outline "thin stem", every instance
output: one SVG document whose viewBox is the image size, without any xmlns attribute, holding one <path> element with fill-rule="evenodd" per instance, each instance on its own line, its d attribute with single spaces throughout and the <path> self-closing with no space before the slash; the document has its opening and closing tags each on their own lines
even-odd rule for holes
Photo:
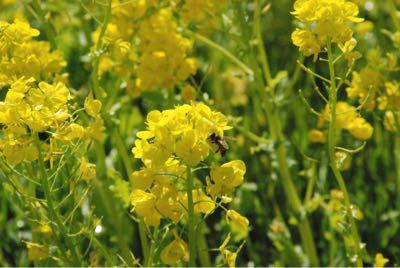
<svg viewBox="0 0 400 268">
<path fill-rule="evenodd" d="M 231 53 L 213 41 L 197 33 L 192 32 L 190 31 L 186 31 L 187 34 L 191 36 L 195 39 L 218 51 L 223 54 L 226 58 L 230 60 L 237 65 L 242 69 L 251 77 L 253 77 L 253 71 L 244 63 L 236 57 Z"/>
<path fill-rule="evenodd" d="M 193 178 L 191 170 L 191 167 L 188 166 L 187 169 L 186 183 L 187 185 L 188 207 L 188 219 L 187 226 L 188 234 L 189 252 L 190 256 L 189 265 L 191 267 L 195 267 L 196 265 L 196 246 L 197 242 L 196 239 L 195 226 L 193 194 L 192 189 L 193 191 Z"/>
<path fill-rule="evenodd" d="M 391 18 L 394 26 L 395 26 L 395 30 L 398 31 L 400 28 L 400 24 L 397 15 L 397 9 L 394 0 L 389 0 L 388 3 L 389 1 L 388 5 Z"/>
<path fill-rule="evenodd" d="M 39 20 L 43 27 L 45 33 L 51 45 L 52 49 L 56 49 L 57 47 L 57 43 L 55 37 L 54 29 L 50 23 L 46 20 L 46 16 L 43 11 L 40 4 L 39 0 L 34 0 L 32 3 L 33 8 L 28 8 L 29 11 Z"/>
<path fill-rule="evenodd" d="M 395 148 L 394 153 L 395 157 L 397 181 L 397 204 L 396 206 L 399 210 L 400 208 L 400 136 L 396 134 L 395 139 Z M 394 116 L 398 116 L 395 114 L 394 112 Z"/>
<path fill-rule="evenodd" d="M 158 235 L 158 231 L 159 231 L 158 227 L 155 227 L 153 234 L 153 237 L 151 241 L 151 244 L 146 263 L 146 267 L 152 267 L 153 265 L 155 250 L 157 245 Z"/>
<path fill-rule="evenodd" d="M 319 266 L 319 261 L 310 224 L 302 204 L 291 174 L 286 150 L 284 143 L 285 138 L 283 134 L 279 116 L 279 111 L 275 110 L 270 100 L 275 98 L 273 90 L 265 91 L 260 88 L 261 95 L 266 103 L 265 107 L 268 124 L 272 139 L 276 145 L 275 151 L 279 168 L 280 177 L 282 181 L 282 185 L 291 210 L 299 217 L 299 222 L 298 226 L 302 242 L 303 247 L 310 261 L 310 264 L 314 266 Z M 267 83 L 267 87 L 271 87 L 272 80 L 270 80 L 271 72 L 268 64 L 262 64 L 265 82 Z M 255 19 L 261 20 L 260 14 L 256 15 L 261 11 L 259 0 L 255 0 Z M 260 32 L 255 34 L 262 39 L 260 22 L 254 22 L 260 26 L 254 29 Z M 259 51 L 263 50 L 266 56 L 265 46 L 263 42 L 257 42 L 259 47 Z"/>
<path fill-rule="evenodd" d="M 81 264 L 77 247 L 70 236 L 68 235 L 68 231 L 66 227 L 55 209 L 49 186 L 47 173 L 44 164 L 43 153 L 41 148 L 40 141 L 38 137 L 36 137 L 36 145 L 39 152 L 39 170 L 41 178 L 41 182 L 47 204 L 47 209 L 49 213 L 50 219 L 56 223 L 58 230 L 57 230 L 53 224 L 50 225 L 54 234 L 55 234 L 59 231 L 61 236 L 65 241 L 72 255 L 72 262 L 73 266 L 78 266 Z M 61 252 L 65 249 L 60 248 Z"/>
<path fill-rule="evenodd" d="M 108 0 L 108 4 L 107 5 L 103 23 L 102 24 L 98 38 L 95 46 L 95 50 L 92 54 L 93 59 L 92 64 L 92 72 L 91 74 L 93 90 L 97 98 L 102 101 L 103 99 L 104 92 L 102 92 L 99 86 L 99 82 L 98 73 L 99 69 L 100 57 L 99 53 L 102 48 L 103 44 L 103 40 L 109 21 L 111 15 L 111 11 L 112 1 Z"/>
<path fill-rule="evenodd" d="M 101 243 L 95 236 L 93 233 L 93 232 L 86 231 L 83 233 L 87 236 L 89 240 L 93 241 L 95 247 L 97 247 L 102 253 L 106 260 L 108 266 L 116 266 L 116 265 L 113 259 L 109 253 L 106 249 Z"/>
<path fill-rule="evenodd" d="M 254 21 L 255 24 L 254 27 L 257 40 L 257 46 L 260 57 L 262 67 L 264 75 L 265 82 L 269 85 L 272 80 L 272 77 L 270 69 L 269 61 L 268 60 L 268 56 L 265 50 L 265 46 L 264 41 L 262 37 L 261 18 L 260 8 L 261 8 L 259 0 L 256 0 L 256 9 Z"/>
<path fill-rule="evenodd" d="M 103 39 L 107 29 L 108 24 L 110 19 L 112 6 L 112 0 L 107 1 L 106 9 L 103 22 L 100 31 L 99 36 L 95 45 L 95 50 L 93 53 L 92 70 L 91 77 L 93 89 L 95 95 L 98 99 L 104 103 L 104 98 L 105 94 L 99 86 L 99 78 L 98 74 L 100 59 L 99 53 L 102 48 L 103 44 Z M 114 133 L 114 142 L 116 142 L 118 152 L 121 157 L 126 171 L 129 177 L 132 175 L 132 164 L 127 153 L 126 147 L 120 134 L 118 129 Z M 139 227 L 139 234 L 143 256 L 146 264 L 148 259 L 149 248 L 146 233 L 146 229 L 142 220 L 138 223 Z M 97 143 L 96 149 L 97 153 L 101 158 L 103 163 L 102 174 L 106 174 L 105 159 L 104 153 L 102 149 L 102 144 Z M 108 129 L 112 129 L 114 127 L 111 120 L 107 115 L 108 114 L 103 113 L 102 116 Z"/>
<path fill-rule="evenodd" d="M 198 228 L 200 230 L 199 234 L 197 238 L 198 248 L 198 253 L 200 265 L 203 267 L 212 267 L 210 257 L 208 251 L 208 247 L 207 242 L 203 228 L 201 228 L 203 223 L 199 223 Z M 198 220 L 199 217 L 198 216 L 196 220 Z"/>
<path fill-rule="evenodd" d="M 335 77 L 335 70 L 333 60 L 333 55 L 331 42 L 329 41 L 327 45 L 328 50 L 328 54 L 329 70 L 331 81 L 331 85 L 329 95 L 329 105 L 331 114 L 331 118 L 329 123 L 328 138 L 328 148 L 330 163 L 331 168 L 339 186 L 343 194 L 345 206 L 350 223 L 351 233 L 353 239 L 355 244 L 357 266 L 361 267 L 363 266 L 360 249 L 360 240 L 356 224 L 352 216 L 351 209 L 351 204 L 348 192 L 346 186 L 345 182 L 339 170 L 335 157 L 335 152 L 336 140 L 335 133 L 336 113 L 337 95 L 337 91 Z"/>
</svg>

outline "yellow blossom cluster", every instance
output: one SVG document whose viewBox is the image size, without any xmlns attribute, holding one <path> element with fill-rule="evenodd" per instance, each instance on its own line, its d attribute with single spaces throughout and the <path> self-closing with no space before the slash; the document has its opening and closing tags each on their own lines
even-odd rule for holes
<svg viewBox="0 0 400 268">
<path fill-rule="evenodd" d="M 187 53 L 193 44 L 177 32 L 177 25 L 173 18 L 172 13 L 170 9 L 160 9 L 147 20 L 144 20 L 139 26 L 139 31 L 141 55 L 139 59 L 139 65 L 137 71 L 137 75 L 136 86 L 142 89 L 163 88 L 172 88 L 177 82 L 186 80 L 191 75 L 195 74 L 197 67 L 197 63 L 195 59 L 187 57 Z"/>
<path fill-rule="evenodd" d="M 213 111 L 203 103 L 177 106 L 173 109 L 161 111 L 152 111 L 147 116 L 147 129 L 137 133 L 137 139 L 132 151 L 136 158 L 141 159 L 145 167 L 132 173 L 132 186 L 131 201 L 134 211 L 141 217 L 148 226 L 159 226 L 161 219 L 166 219 L 175 223 L 179 223 L 181 219 L 187 216 L 188 206 L 188 197 L 186 189 L 187 174 L 210 154 L 210 151 L 219 151 L 209 136 L 216 135 L 222 138 L 225 130 L 231 129 L 227 124 L 227 119 L 223 114 Z M 199 180 L 192 192 L 195 213 L 211 214 L 215 211 L 217 198 L 228 204 L 232 199 L 232 195 L 236 188 L 243 183 L 243 178 L 246 171 L 245 164 L 238 159 L 221 165 L 213 164 L 205 185 Z M 169 264 L 175 263 L 179 260 L 185 259 L 184 251 L 187 247 L 183 240 L 175 235 L 175 240 L 166 247 L 161 255 L 164 263 Z M 249 223 L 246 218 L 233 210 L 228 210 L 227 215 L 227 221 L 247 236 Z"/>
<path fill-rule="evenodd" d="M 335 129 L 339 131 L 340 130 L 344 129 L 350 132 L 352 136 L 359 140 L 363 140 L 362 141 L 370 139 L 373 133 L 373 127 L 363 118 L 360 115 L 357 111 L 356 107 L 354 107 L 345 102 L 337 102 L 336 113 Z M 318 129 L 314 129 L 310 131 L 309 135 L 312 142 L 317 142 L 324 143 L 326 140 L 326 132 L 323 131 L 330 119 L 331 114 L 329 105 L 327 105 L 321 114 L 318 123 Z"/>
<path fill-rule="evenodd" d="M 39 35 L 39 31 L 30 27 L 29 23 L 17 19 L 12 23 L 8 23 L 0 20 L 0 89 L 10 85 L 22 76 L 45 80 L 46 81 L 65 81 L 65 75 L 58 74 L 66 64 L 63 55 L 60 51 L 51 51 L 49 43 L 44 41 L 36 41 L 33 38 Z"/>
<path fill-rule="evenodd" d="M 187 56 L 192 46 L 192 42 L 181 34 L 178 30 L 177 20 L 173 14 L 174 8 L 173 1 L 163 1 L 163 5 L 151 0 L 131 1 L 127 3 L 122 3 L 113 0 L 112 16 L 104 37 L 107 47 L 107 52 L 101 55 L 99 69 L 100 74 L 110 71 L 117 74 L 127 82 L 128 93 L 133 96 L 138 96 L 143 91 L 161 88 L 171 88 L 181 81 L 185 80 L 197 71 L 197 61 Z M 93 35 L 94 42 L 99 38 L 100 28 Z"/>
<path fill-rule="evenodd" d="M 357 17 L 359 10 L 357 5 L 352 2 L 344 0 L 297 0 L 294 4 L 294 11 L 290 13 L 295 16 L 302 24 L 302 29 L 298 28 L 292 33 L 292 40 L 295 45 L 299 47 L 300 51 L 306 56 L 314 55 L 314 61 L 322 49 L 326 46 L 327 42 L 337 43 L 340 46 L 344 46 L 346 42 L 350 42 L 352 39 L 353 32 L 349 26 L 349 23 L 353 22 L 358 23 L 363 21 L 363 19 Z"/>
<path fill-rule="evenodd" d="M 25 47 L 28 52 L 30 45 L 38 45 L 36 49 L 49 48 L 49 44 L 45 42 L 37 42 L 30 39 L 40 33 L 26 23 L 17 21 L 13 24 L 0 23 L 4 26 L 0 35 L 0 42 L 3 46 L 0 49 L 9 49 L 13 57 L 7 57 L 11 54 L 6 53 L 1 64 L 9 60 L 14 63 L 9 65 L 16 67 L 0 71 L 4 76 L 8 71 L 9 79 L 5 83 L 11 83 L 6 91 L 4 100 L 0 102 L 0 151 L 10 165 L 16 165 L 24 161 L 32 161 L 38 158 L 39 150 L 46 152 L 47 158 L 52 159 L 59 149 L 57 143 L 69 144 L 75 140 L 89 138 L 101 138 L 102 121 L 99 116 L 100 105 L 99 101 L 88 98 L 85 107 L 89 115 L 96 119 L 87 129 L 75 122 L 69 101 L 73 100 L 69 90 L 63 82 L 57 81 L 50 83 L 42 81 L 37 81 L 36 77 L 54 76 L 63 65 L 63 60 L 61 54 L 48 51 L 40 52 L 49 57 L 44 59 L 39 57 L 39 52 L 28 55 L 23 53 L 19 54 L 16 52 Z"/>
</svg>

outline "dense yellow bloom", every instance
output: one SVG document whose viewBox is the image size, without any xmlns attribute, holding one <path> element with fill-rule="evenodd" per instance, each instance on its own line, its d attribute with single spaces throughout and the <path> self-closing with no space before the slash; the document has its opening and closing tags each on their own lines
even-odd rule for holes
<svg viewBox="0 0 400 268">
<path fill-rule="evenodd" d="M 167 88 L 173 87 L 178 81 L 185 80 L 196 72 L 197 64 L 195 60 L 187 57 L 187 53 L 193 44 L 177 32 L 177 25 L 173 18 L 172 13 L 170 9 L 161 9 L 139 25 L 139 31 L 141 54 L 137 71 L 138 75 L 138 87 L 145 89 L 149 89 L 162 87 Z M 153 73 L 157 73 L 156 77 Z"/>
<path fill-rule="evenodd" d="M 130 95 L 136 97 L 143 91 L 162 88 L 172 88 L 179 82 L 185 80 L 191 75 L 195 74 L 197 67 L 197 61 L 187 56 L 192 46 L 192 42 L 181 34 L 178 30 L 178 25 L 173 15 L 174 8 L 171 1 L 162 1 L 162 4 L 152 0 L 141 0 L 121 3 L 118 1 L 113 1 L 113 5 L 111 21 L 108 25 L 104 39 L 107 46 L 107 53 L 101 55 L 100 60 L 99 73 L 102 74 L 107 71 L 111 71 L 126 80 L 128 85 L 127 89 Z M 93 39 L 97 41 L 99 33 L 98 29 L 93 35 Z"/>
<path fill-rule="evenodd" d="M 223 131 L 231 128 L 227 125 L 227 118 L 221 113 L 212 111 L 209 107 L 201 103 L 197 104 L 177 106 L 174 110 L 156 111 L 150 112 L 147 117 L 147 130 L 139 132 L 137 135 L 138 139 L 135 143 L 135 148 L 132 150 L 136 158 L 140 158 L 146 166 L 152 167 L 162 165 L 171 157 L 175 155 L 185 164 L 191 166 L 195 166 L 208 155 L 211 148 L 209 141 L 209 136 L 213 133 L 223 136 Z"/>
<path fill-rule="evenodd" d="M 343 0 L 297 0 L 294 4 L 294 11 L 291 13 L 304 25 L 304 29 L 297 29 L 293 32 L 292 37 L 293 43 L 300 48 L 300 51 L 306 56 L 314 55 L 314 61 L 323 47 L 329 42 L 337 43 L 339 45 L 343 45 L 352 38 L 353 33 L 348 24 L 352 22 L 358 23 L 363 21 L 363 19 L 357 17 L 359 11 L 357 5 L 349 1 Z"/>
<path fill-rule="evenodd" d="M 161 111 L 155 110 L 148 113 L 146 123 L 147 127 L 145 131 L 140 131 L 136 134 L 137 138 L 132 153 L 144 163 L 143 168 L 132 173 L 131 180 L 132 185 L 131 202 L 133 209 L 144 221 L 149 226 L 159 226 L 162 220 L 167 220 L 176 224 L 190 215 L 190 211 L 196 214 L 212 214 L 216 208 L 216 198 L 220 198 L 226 203 L 230 202 L 233 191 L 242 183 L 246 168 L 245 164 L 239 160 L 231 161 L 220 166 L 212 165 L 210 175 L 206 180 L 207 185 L 205 188 L 200 179 L 196 178 L 194 173 L 195 167 L 209 155 L 211 151 L 216 151 L 210 137 L 213 134 L 223 138 L 224 131 L 230 129 L 226 118 L 223 114 L 213 111 L 203 103 L 177 106 L 173 109 Z M 188 261 L 188 251 L 186 243 L 175 234 L 175 240 L 166 246 L 161 253 L 161 259 L 164 264 L 175 265 L 180 261 Z M 246 237 L 249 229 L 249 220 L 233 210 L 228 210 L 227 219 L 233 228 L 242 238 Z M 225 260 L 232 268 L 234 264 L 238 251 L 232 252 L 224 248 L 222 252 Z M 193 210 L 189 209 L 188 186 L 187 175 L 191 173 L 191 179 L 196 181 L 193 185 L 191 193 L 193 204 Z"/>
<path fill-rule="evenodd" d="M 27 77 L 42 78 L 49 80 L 56 80 L 57 76 L 56 76 L 66 64 L 63 58 L 63 54 L 59 51 L 50 51 L 50 45 L 48 42 L 32 40 L 32 38 L 39 35 L 39 31 L 30 27 L 28 23 L 16 19 L 14 23 L 10 24 L 6 22 L 0 21 L 0 55 L 2 55 L 0 59 L 0 89 L 15 82 L 19 78 L 23 76 Z"/>
</svg>

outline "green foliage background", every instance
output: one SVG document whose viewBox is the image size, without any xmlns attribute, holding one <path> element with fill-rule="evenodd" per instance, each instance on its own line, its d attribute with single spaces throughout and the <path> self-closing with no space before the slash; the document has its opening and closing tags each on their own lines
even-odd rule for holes
<svg viewBox="0 0 400 268">
<path fill-rule="evenodd" d="M 263 110 L 263 105 L 273 105 L 284 130 L 290 168 L 301 199 L 306 199 L 307 184 L 314 183 L 314 192 L 328 198 L 330 190 L 338 187 L 329 168 L 326 146 L 309 143 L 308 131 L 316 126 L 318 118 L 310 112 L 301 99 L 297 89 L 303 89 L 305 96 L 316 110 L 323 110 L 324 104 L 312 89 L 313 85 L 309 75 L 302 71 L 296 61 L 300 61 L 323 74 L 328 75 L 323 63 L 312 64 L 312 59 L 303 59 L 292 44 L 290 37 L 295 25 L 291 15 L 293 0 L 270 0 L 271 7 L 262 17 L 262 33 L 273 77 L 282 76 L 277 82 L 276 98 L 265 103 L 260 96 L 258 77 L 261 70 L 260 54 L 257 49 L 254 28 L 254 2 L 231 0 L 223 16 L 223 24 L 210 38 L 252 68 L 256 77 L 248 77 L 221 53 L 200 42 L 195 43 L 194 54 L 201 64 L 198 72 L 190 81 L 201 86 L 197 99 L 213 103 L 213 108 L 231 116 L 234 129 L 227 135 L 233 138 L 226 159 L 241 159 L 247 164 L 247 172 L 244 185 L 238 189 L 232 207 L 250 219 L 251 229 L 244 248 L 238 257 L 237 266 L 296 265 L 307 265 L 300 244 L 300 239 L 296 225 L 298 215 L 291 213 L 283 189 L 273 148 L 277 145 L 271 141 L 270 131 L 267 126 L 268 118 Z M 102 256 L 102 246 L 112 254 L 118 254 L 129 260 L 131 250 L 137 258 L 142 258 L 137 227 L 132 220 L 126 205 L 112 190 L 126 187 L 127 174 L 113 142 L 113 128 L 117 128 L 128 150 L 133 147 L 135 133 L 144 127 L 145 114 L 154 109 L 167 109 L 183 102 L 180 97 L 180 89 L 162 90 L 143 94 L 140 98 L 133 99 L 125 93 L 120 81 L 106 75 L 100 83 L 110 94 L 109 102 L 102 104 L 110 113 L 113 124 L 104 145 L 107 164 L 107 170 L 91 184 L 63 190 L 57 195 L 62 196 L 73 190 L 75 202 L 90 187 L 89 202 L 78 209 L 91 211 L 86 216 L 82 213 L 77 215 L 71 226 L 71 230 L 86 232 L 79 223 L 90 225 L 94 218 L 101 219 L 102 232 L 96 235 L 96 242 L 89 236 L 78 240 L 83 250 L 92 242 L 95 247 L 88 252 L 85 265 L 96 264 L 95 256 Z M 365 265 L 373 265 L 375 253 L 382 252 L 394 266 L 400 262 L 400 135 L 383 130 L 382 112 L 361 113 L 374 126 L 374 135 L 363 150 L 354 156 L 351 168 L 343 173 L 352 201 L 364 212 L 364 218 L 357 222 L 362 240 L 366 245 Z M 82 103 L 90 85 L 90 52 L 93 45 L 91 35 L 98 25 L 91 15 L 102 18 L 101 9 L 87 10 L 93 1 L 41 1 L 41 8 L 45 14 L 45 21 L 41 21 L 31 11 L 35 1 L 24 0 L 6 8 L 1 6 L 0 15 L 1 20 L 10 20 L 14 11 L 21 8 L 31 25 L 41 31 L 40 39 L 49 40 L 44 25 L 50 22 L 57 46 L 65 53 L 71 88 L 76 91 Z M 34 265 L 28 261 L 25 242 L 31 240 L 32 232 L 29 223 L 30 211 L 15 197 L 16 193 L 6 184 L 5 173 L 0 171 L 0 266 L 21 266 Z M 399 56 L 398 48 L 382 30 L 395 31 L 387 1 L 367 0 L 373 7 L 372 11 L 365 9 L 366 2 L 361 0 L 361 16 L 375 23 L 374 31 L 365 37 L 356 37 L 359 42 L 357 48 L 365 56 L 356 64 L 355 71 L 365 66 L 367 51 L 379 47 L 383 53 L 392 52 Z M 331 229 L 328 216 L 320 208 L 309 214 L 321 264 L 338 266 L 349 265 L 342 237 Z M 225 216 L 220 211 L 207 219 L 206 235 L 209 248 L 216 248 L 222 243 L 221 230 L 228 228 L 220 220 Z M 285 235 L 278 236 L 272 232 L 270 226 L 276 219 L 282 219 L 289 232 Z M 235 85 L 226 77 L 232 77 L 232 73 L 237 74 L 239 82 L 245 85 L 245 94 L 234 93 Z M 59 181 L 60 186 L 69 181 L 70 171 L 80 160 L 71 158 L 71 167 L 63 169 L 63 181 Z M 362 144 L 346 136 L 339 145 L 354 149 Z M 49 259 L 36 265 L 56 265 L 57 261 Z M 89 158 L 95 162 L 96 151 L 89 152 Z M 132 169 L 139 169 L 139 162 L 133 161 Z M 400 73 L 394 72 L 391 78 L 396 80 Z M 338 98 L 347 99 L 343 90 Z M 211 252 L 212 259 L 217 258 L 217 252 Z M 342 72 L 347 70 L 344 62 Z"/>
</svg>

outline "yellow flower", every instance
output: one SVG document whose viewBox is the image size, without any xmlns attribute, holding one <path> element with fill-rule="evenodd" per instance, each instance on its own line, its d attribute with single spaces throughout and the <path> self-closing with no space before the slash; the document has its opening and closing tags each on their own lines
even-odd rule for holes
<svg viewBox="0 0 400 268">
<path fill-rule="evenodd" d="M 290 13 L 295 16 L 299 21 L 303 23 L 304 27 L 312 29 L 313 30 L 307 30 L 297 29 L 293 32 L 292 37 L 293 42 L 295 45 L 300 47 L 300 51 L 306 56 L 314 55 L 314 62 L 316 59 L 318 54 L 325 45 L 327 41 L 331 41 L 340 45 L 342 45 L 352 38 L 353 33 L 349 25 L 350 22 L 358 23 L 363 21 L 363 19 L 357 17 L 359 11 L 357 5 L 349 1 L 343 0 L 297 0 L 294 4 L 294 11 Z"/>
<path fill-rule="evenodd" d="M 16 19 L 13 24 L 1 21 L 0 22 L 1 33 L 0 38 L 0 52 L 2 56 L 0 60 L 0 89 L 5 86 L 10 85 L 23 76 L 27 77 L 44 78 L 54 81 L 53 78 L 66 64 L 63 58 L 63 54 L 59 51 L 51 51 L 49 42 L 32 40 L 32 38 L 39 35 L 39 31 L 30 27 L 28 23 L 24 21 Z"/>
<path fill-rule="evenodd" d="M 211 169 L 210 177 L 207 178 L 207 191 L 213 198 L 217 198 L 217 197 L 221 198 L 232 193 L 235 189 L 237 187 L 242 184 L 245 172 L 246 172 L 246 167 L 243 161 L 239 160 L 235 160 L 224 164 L 221 166 L 216 166 Z"/>
<path fill-rule="evenodd" d="M 215 202 L 200 189 L 197 189 L 192 191 L 194 207 L 194 212 L 197 213 L 203 213 L 208 214 L 214 211 L 215 207 Z M 185 207 L 187 210 L 187 205 L 188 201 L 187 197 L 187 193 L 183 194 L 181 192 L 179 198 L 181 202 Z"/>
<path fill-rule="evenodd" d="M 325 143 L 327 138 L 325 133 L 317 129 L 313 129 L 309 131 L 309 138 L 311 142 L 316 143 Z"/>
<path fill-rule="evenodd" d="M 89 115 L 93 117 L 97 117 L 99 115 L 102 105 L 102 103 L 98 100 L 93 99 L 93 95 L 91 91 L 86 99 L 85 98 L 84 106 L 87 113 Z"/>
<path fill-rule="evenodd" d="M 348 128 L 351 134 L 356 138 L 360 140 L 367 140 L 371 138 L 373 133 L 373 128 L 365 119 L 360 117 L 361 118 L 355 118 L 351 123 Z"/>
<path fill-rule="evenodd" d="M 356 139 L 363 140 L 367 140 L 371 138 L 373 133 L 373 127 L 363 118 L 357 113 L 357 109 L 350 105 L 345 102 L 338 102 L 336 109 L 336 117 L 335 128 L 338 130 L 345 129 L 349 131 Z M 321 128 L 330 120 L 330 110 L 329 105 L 326 105 L 321 117 L 319 118 L 318 127 Z"/>
<path fill-rule="evenodd" d="M 382 253 L 377 253 L 375 257 L 375 267 L 378 268 L 382 268 L 386 265 L 385 264 L 389 262 L 389 259 L 385 258 Z"/>
<path fill-rule="evenodd" d="M 243 239 L 241 238 L 245 238 L 248 234 L 249 230 L 249 221 L 248 219 L 237 212 L 233 210 L 228 210 L 226 215 L 227 221 L 232 227 L 234 231 L 238 234 L 238 238 Z"/>
<path fill-rule="evenodd" d="M 188 101 L 188 102 L 191 101 L 195 100 L 196 96 L 196 90 L 193 86 L 189 85 L 186 85 L 182 90 L 182 91 L 181 95 L 183 100 Z"/>
<path fill-rule="evenodd" d="M 175 239 L 162 250 L 160 256 L 162 262 L 167 265 L 174 265 L 178 262 L 182 260 L 186 262 L 190 261 L 189 260 L 189 252 L 187 244 L 180 238 L 177 235 L 175 231 L 174 233 Z"/>
<path fill-rule="evenodd" d="M 372 31 L 374 27 L 374 23 L 370 21 L 364 21 L 358 24 L 357 24 L 356 28 L 356 32 L 360 34 L 364 35 Z"/>
<path fill-rule="evenodd" d="M 156 196 L 153 194 L 145 192 L 146 191 L 136 189 L 132 191 L 131 196 L 131 202 L 136 212 L 139 215 L 144 218 L 144 221 L 147 225 L 152 226 L 158 226 L 160 223 L 161 216 L 156 209 Z"/>
<path fill-rule="evenodd" d="M 294 45 L 298 46 L 300 51 L 306 56 L 310 56 L 312 55 L 314 56 L 313 61 L 316 61 L 317 57 L 321 50 L 321 44 L 318 40 L 317 38 L 312 32 L 305 30 L 296 29 L 292 34 L 291 38 Z"/>
<path fill-rule="evenodd" d="M 183 159 L 184 162 L 190 166 L 195 166 L 208 155 L 209 150 L 209 146 L 205 140 L 199 140 L 197 134 L 195 130 L 190 130 L 182 134 L 181 140 L 178 141 L 176 145 L 176 154 Z"/>
</svg>

